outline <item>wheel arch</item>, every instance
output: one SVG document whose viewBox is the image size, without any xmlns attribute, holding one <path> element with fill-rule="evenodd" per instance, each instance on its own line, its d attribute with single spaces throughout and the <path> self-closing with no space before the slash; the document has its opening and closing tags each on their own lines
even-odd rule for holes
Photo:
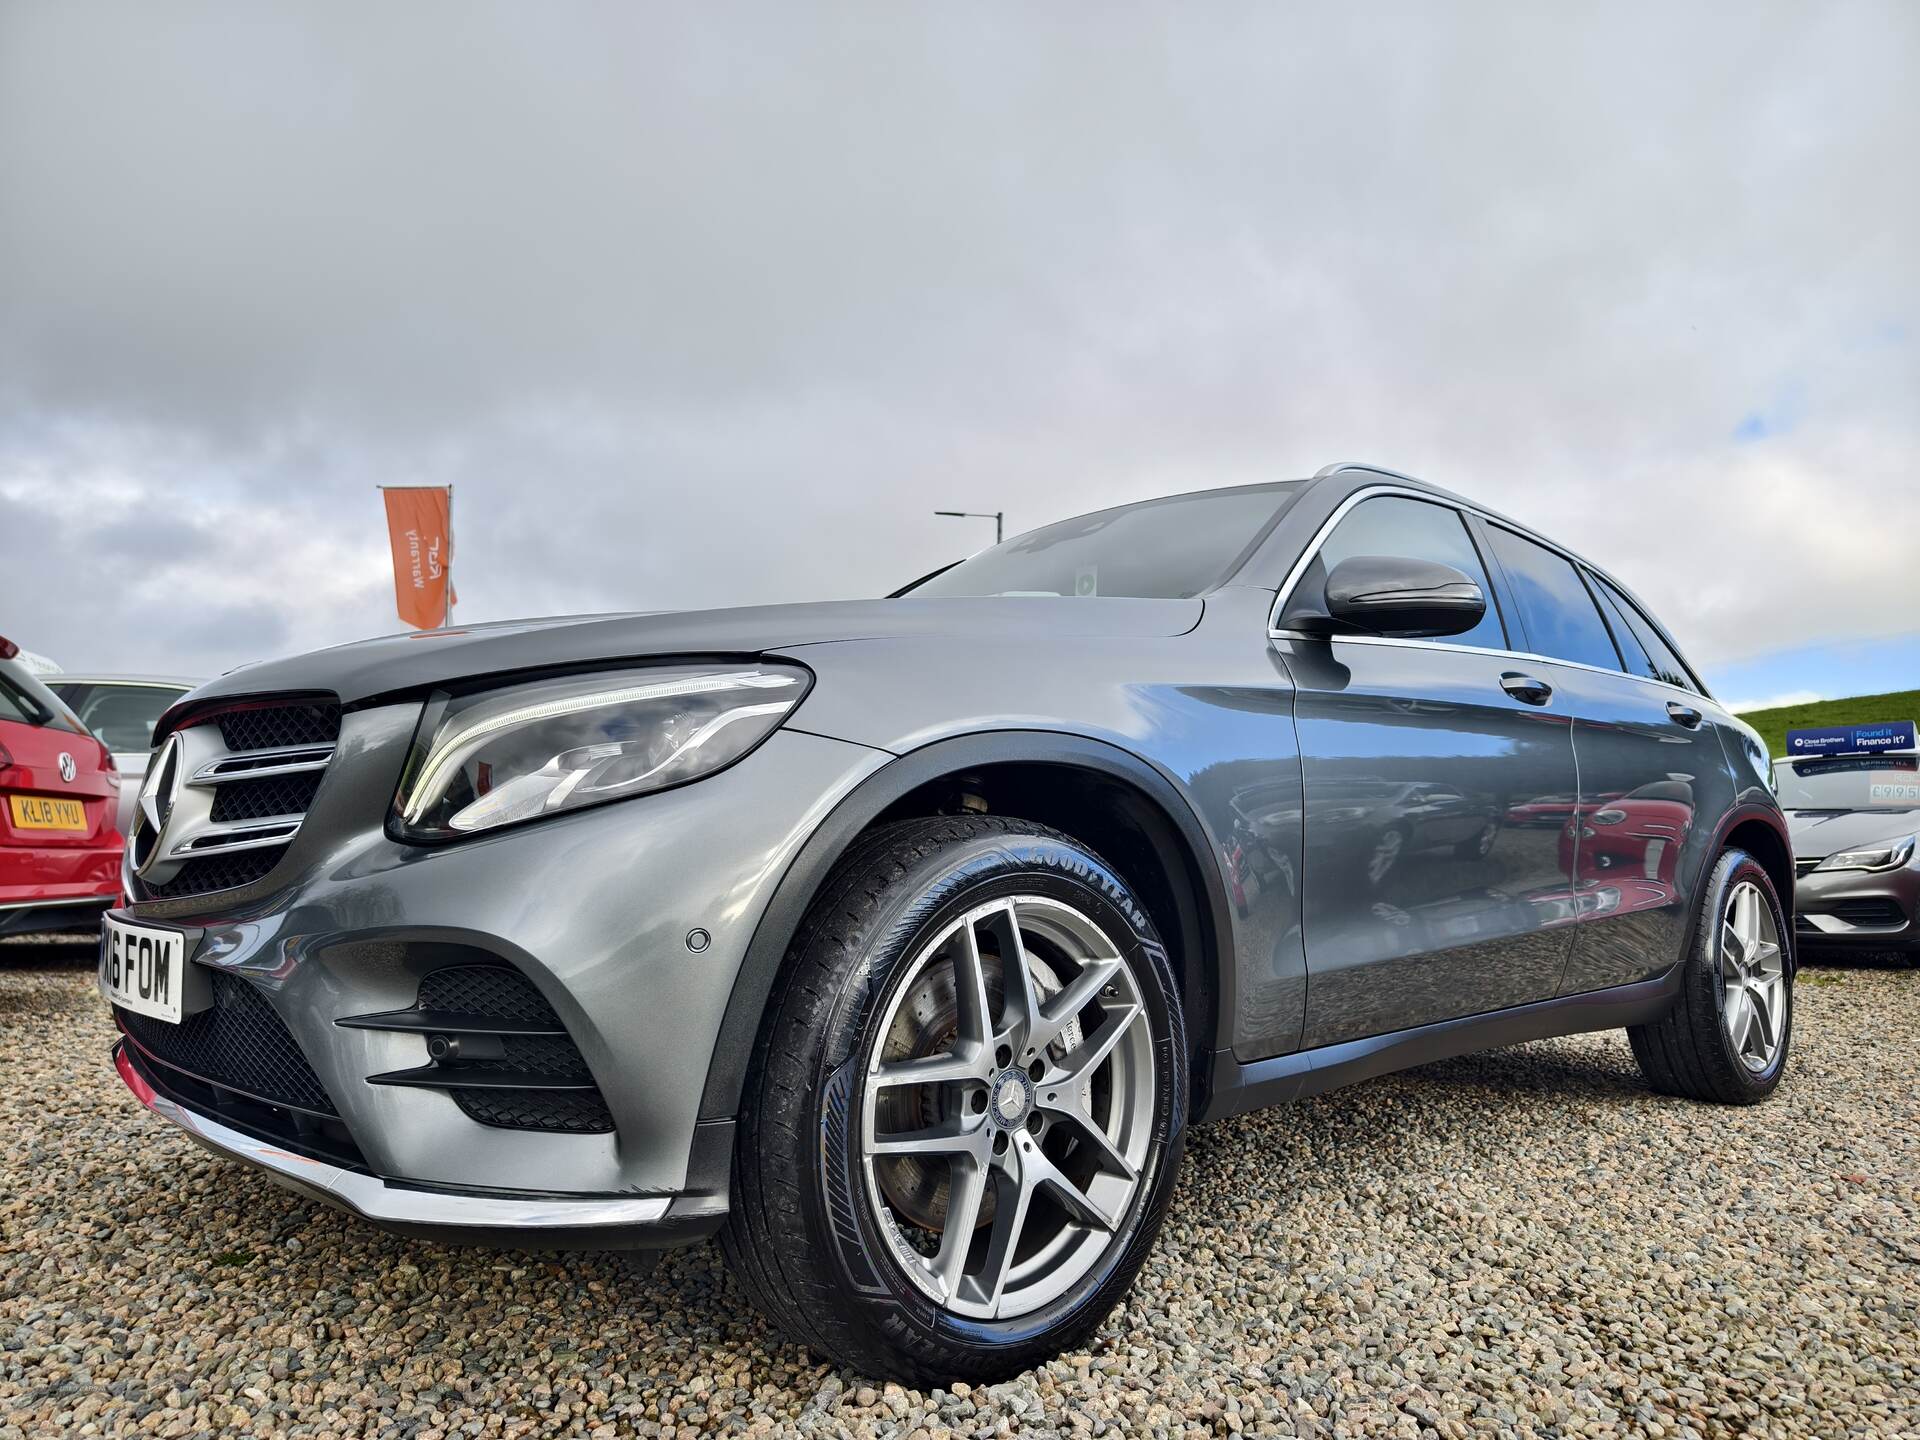
<svg viewBox="0 0 1920 1440">
<path fill-rule="evenodd" d="M 1730 846 L 1751 854 L 1772 880 L 1785 916 L 1787 933 L 1784 940 L 1790 956 L 1795 953 L 1795 862 L 1790 837 L 1777 813 L 1762 805 L 1748 804 L 1737 808 L 1723 820 L 1713 854 L 1717 855 Z"/>
<path fill-rule="evenodd" d="M 924 808 L 939 794 L 1020 793 L 1025 802 L 995 807 L 992 812 L 1052 825 L 1089 845 L 1127 875 L 1151 910 L 1182 982 L 1194 1059 L 1192 1106 L 1197 1113 L 1206 1101 L 1204 1063 L 1222 1043 L 1233 1012 L 1232 921 L 1211 838 L 1190 802 L 1169 776 L 1135 753 L 1100 740 L 1058 731 L 989 731 L 938 741 L 899 757 L 876 771 L 839 802 L 796 852 L 763 912 L 737 973 L 713 1051 L 699 1109 L 701 1122 L 732 1120 L 737 1114 L 767 1004 L 791 941 L 820 887 L 859 837 L 888 820 L 940 810 Z"/>
</svg>

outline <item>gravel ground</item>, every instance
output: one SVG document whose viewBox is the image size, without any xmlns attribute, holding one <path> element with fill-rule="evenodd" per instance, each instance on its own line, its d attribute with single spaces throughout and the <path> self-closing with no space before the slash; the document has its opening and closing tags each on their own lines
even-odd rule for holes
<svg viewBox="0 0 1920 1440">
<path fill-rule="evenodd" d="M 1861 959 L 1807 971 L 1798 990 L 1797 1048 L 1787 1084 L 1771 1104 L 1740 1112 L 1654 1097 L 1643 1088 L 1619 1034 L 1545 1043 L 1454 1061 L 1197 1132 L 1167 1231 L 1131 1297 L 1090 1349 L 994 1388 L 918 1393 L 830 1369 L 777 1338 L 741 1300 L 710 1246 L 677 1253 L 641 1278 L 616 1256 L 506 1256 L 394 1240 L 264 1184 L 144 1116 L 105 1066 L 110 1030 L 83 948 L 0 944 L 0 1127 L 0 1438 L 61 1434 L 676 1435 L 727 1432 L 887 1436 L 1101 1434 L 1920 1435 L 1920 973 Z"/>
</svg>

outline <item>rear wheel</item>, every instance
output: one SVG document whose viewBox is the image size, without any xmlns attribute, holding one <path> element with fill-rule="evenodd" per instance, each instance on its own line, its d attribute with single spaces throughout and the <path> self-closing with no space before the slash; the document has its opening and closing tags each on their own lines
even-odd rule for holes
<svg viewBox="0 0 1920 1440">
<path fill-rule="evenodd" d="M 734 1203 L 722 1244 L 740 1280 L 774 1319 L 807 1346 L 855 1368 L 921 1383 L 1000 1378 L 1083 1341 L 1124 1293 L 1151 1245 L 1172 1190 L 1183 1140 L 1187 1060 L 1182 1017 L 1168 960 L 1145 912 L 1119 877 L 1075 840 L 1022 821 L 966 817 L 901 822 L 862 845 L 827 885 L 790 954 L 749 1087 L 735 1163 Z"/>
<path fill-rule="evenodd" d="M 1793 973 L 1784 912 L 1768 872 L 1744 851 L 1726 850 L 1711 872 L 1676 1005 L 1658 1021 L 1628 1029 L 1630 1045 L 1643 1072 L 1657 1091 L 1723 1103 L 1750 1104 L 1765 1099 L 1777 1086 L 1785 1067 L 1791 1038 Z"/>
<path fill-rule="evenodd" d="M 1455 845 L 1455 857 L 1465 860 L 1481 860 L 1490 854 L 1498 834 L 1498 824 L 1489 819 L 1475 835 Z"/>
</svg>

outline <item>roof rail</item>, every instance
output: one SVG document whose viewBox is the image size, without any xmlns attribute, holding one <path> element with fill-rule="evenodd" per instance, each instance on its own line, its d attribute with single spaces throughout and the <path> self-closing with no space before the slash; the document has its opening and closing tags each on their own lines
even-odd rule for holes
<svg viewBox="0 0 1920 1440">
<path fill-rule="evenodd" d="M 1362 470 L 1392 478 L 1423 484 L 1428 483 L 1413 475 L 1365 462 L 1340 461 L 1326 465 L 1316 472 L 1313 478 L 1319 479 L 1344 470 Z"/>
</svg>

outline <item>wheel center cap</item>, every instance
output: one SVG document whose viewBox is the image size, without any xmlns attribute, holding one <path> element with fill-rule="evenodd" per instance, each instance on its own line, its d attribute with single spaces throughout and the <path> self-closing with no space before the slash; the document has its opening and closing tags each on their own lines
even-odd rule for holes
<svg viewBox="0 0 1920 1440">
<path fill-rule="evenodd" d="M 1003 1073 L 993 1086 L 990 1102 L 995 1117 L 1004 1125 L 1011 1126 L 1019 1124 L 1025 1117 L 1031 1106 L 1031 1088 L 1024 1074 L 1010 1071 Z"/>
</svg>

